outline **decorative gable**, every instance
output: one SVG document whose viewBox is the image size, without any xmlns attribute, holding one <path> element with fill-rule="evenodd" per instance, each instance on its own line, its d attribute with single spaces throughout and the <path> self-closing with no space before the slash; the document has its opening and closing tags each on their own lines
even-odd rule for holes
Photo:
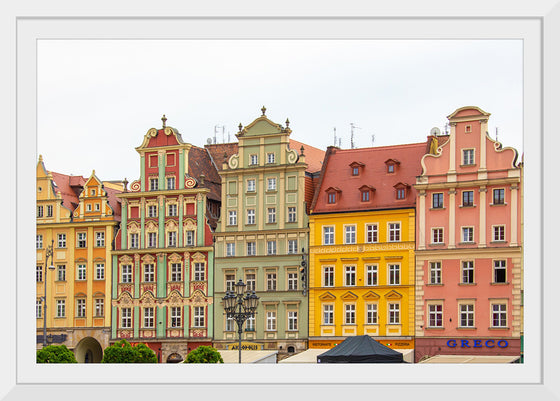
<svg viewBox="0 0 560 401">
<path fill-rule="evenodd" d="M 396 191 L 395 195 L 398 200 L 406 199 L 408 197 L 410 190 L 411 186 L 409 184 L 400 182 L 393 186 L 394 187 Z"/>
<path fill-rule="evenodd" d="M 332 293 L 328 292 L 325 293 L 319 296 L 319 299 L 322 301 L 333 301 L 337 298 Z"/>
<path fill-rule="evenodd" d="M 402 294 L 399 293 L 394 290 L 393 290 L 389 292 L 385 295 L 386 300 L 387 299 L 400 299 L 402 298 Z"/>
<path fill-rule="evenodd" d="M 384 162 L 385 164 L 387 169 L 387 173 L 395 173 L 397 169 L 400 165 L 400 161 L 390 158 Z"/>
<path fill-rule="evenodd" d="M 364 166 L 365 168 L 365 164 L 360 162 L 355 161 L 349 164 L 349 165 L 351 169 L 351 175 L 354 176 L 359 176 L 363 171 Z"/>
<path fill-rule="evenodd" d="M 377 300 L 381 297 L 378 294 L 372 291 L 368 291 L 361 297 L 365 300 Z"/>
<path fill-rule="evenodd" d="M 358 296 L 352 292 L 350 291 L 348 291 L 342 295 L 341 298 L 342 300 L 346 301 L 350 301 L 357 300 L 358 298 Z"/>
<path fill-rule="evenodd" d="M 373 186 L 367 185 L 363 185 L 359 188 L 360 194 L 360 198 L 362 202 L 367 202 L 371 201 L 376 190 Z"/>
<path fill-rule="evenodd" d="M 342 191 L 337 187 L 330 187 L 325 190 L 327 194 L 327 203 L 330 204 L 335 204 L 340 198 Z"/>
</svg>

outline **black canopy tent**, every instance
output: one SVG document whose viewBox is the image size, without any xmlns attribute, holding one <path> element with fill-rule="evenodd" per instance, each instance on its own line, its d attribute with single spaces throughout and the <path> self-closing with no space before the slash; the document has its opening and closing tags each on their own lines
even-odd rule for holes
<svg viewBox="0 0 560 401">
<path fill-rule="evenodd" d="M 381 344 L 367 335 L 349 337 L 332 349 L 317 356 L 317 363 L 405 363 L 403 359 L 403 354 Z"/>
</svg>

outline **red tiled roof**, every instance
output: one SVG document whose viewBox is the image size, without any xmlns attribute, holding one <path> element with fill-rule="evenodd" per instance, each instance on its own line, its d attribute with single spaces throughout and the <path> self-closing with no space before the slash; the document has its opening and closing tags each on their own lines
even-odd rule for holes
<svg viewBox="0 0 560 401">
<path fill-rule="evenodd" d="M 221 197 L 221 179 L 215 166 L 212 162 L 210 153 L 207 149 L 194 146 L 189 150 L 188 163 L 188 175 L 194 178 L 198 181 L 200 186 L 210 189 L 209 198 L 215 200 L 220 201 Z M 200 176 L 204 174 L 204 183 L 201 183 Z"/>
<path fill-rule="evenodd" d="M 205 149 L 207 150 L 211 157 L 218 171 L 222 171 L 222 165 L 224 161 L 224 155 L 225 153 L 228 160 L 230 156 L 238 153 L 238 145 L 237 141 L 232 143 L 215 144 L 205 145 Z"/>
<path fill-rule="evenodd" d="M 81 176 L 72 176 L 50 171 L 53 177 L 53 180 L 55 184 L 55 191 L 61 195 L 63 200 L 63 206 L 72 211 L 79 205 L 79 195 L 83 189 L 83 186 L 87 180 Z"/>
<path fill-rule="evenodd" d="M 116 194 L 123 192 L 122 190 L 118 190 L 104 186 L 103 189 L 106 191 L 109 205 L 110 205 L 113 210 L 113 215 L 115 220 L 120 221 L 121 221 L 121 203 L 120 199 L 116 197 Z"/>
<path fill-rule="evenodd" d="M 420 160 L 427 151 L 427 142 L 422 143 L 353 149 L 340 149 L 333 147 L 329 147 L 312 206 L 312 213 L 321 213 L 363 210 L 414 207 L 416 199 L 416 192 L 413 186 L 416 181 L 416 176 L 420 175 L 422 171 Z M 407 197 L 403 200 L 397 200 L 395 185 L 401 183 L 406 184 L 408 189 Z M 362 202 L 360 188 L 365 185 L 375 188 L 368 202 Z M 340 190 L 335 204 L 328 204 L 326 190 L 332 187 Z M 387 166 L 384 162 L 388 159 L 397 159 L 401 162 L 395 169 L 395 173 L 387 173 Z M 352 162 L 364 163 L 358 176 L 352 176 L 352 170 L 350 166 Z"/>
</svg>

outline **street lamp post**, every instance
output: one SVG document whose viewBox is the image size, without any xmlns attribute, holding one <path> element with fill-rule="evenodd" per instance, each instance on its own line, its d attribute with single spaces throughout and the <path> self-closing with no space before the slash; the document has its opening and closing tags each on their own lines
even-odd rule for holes
<svg viewBox="0 0 560 401">
<path fill-rule="evenodd" d="M 259 298 L 254 291 L 248 291 L 245 293 L 246 284 L 240 279 L 235 285 L 235 292 L 227 290 L 224 298 L 223 296 L 224 307 L 227 318 L 232 318 L 237 323 L 238 331 L 238 340 L 239 362 L 241 364 L 241 350 L 242 328 L 244 323 L 249 317 L 253 317 L 256 313 Z"/>
<path fill-rule="evenodd" d="M 49 269 L 54 271 L 53 258 L 53 253 L 54 239 L 51 239 L 51 245 L 47 246 L 45 254 L 46 258 L 45 257 L 44 274 L 44 296 L 42 297 L 43 303 L 43 316 L 44 320 L 43 333 L 43 347 L 47 346 L 47 286 L 47 273 Z M 49 257 L 51 261 L 51 266 L 48 266 Z"/>
</svg>

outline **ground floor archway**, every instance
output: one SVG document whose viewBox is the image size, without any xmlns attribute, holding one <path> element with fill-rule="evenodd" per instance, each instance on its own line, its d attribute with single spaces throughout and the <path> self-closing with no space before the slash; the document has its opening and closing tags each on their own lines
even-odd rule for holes
<svg viewBox="0 0 560 401">
<path fill-rule="evenodd" d="M 75 356 L 78 363 L 100 363 L 103 357 L 103 350 L 99 342 L 95 338 L 91 337 L 84 337 L 78 344 L 75 348 L 74 351 Z"/>
</svg>

